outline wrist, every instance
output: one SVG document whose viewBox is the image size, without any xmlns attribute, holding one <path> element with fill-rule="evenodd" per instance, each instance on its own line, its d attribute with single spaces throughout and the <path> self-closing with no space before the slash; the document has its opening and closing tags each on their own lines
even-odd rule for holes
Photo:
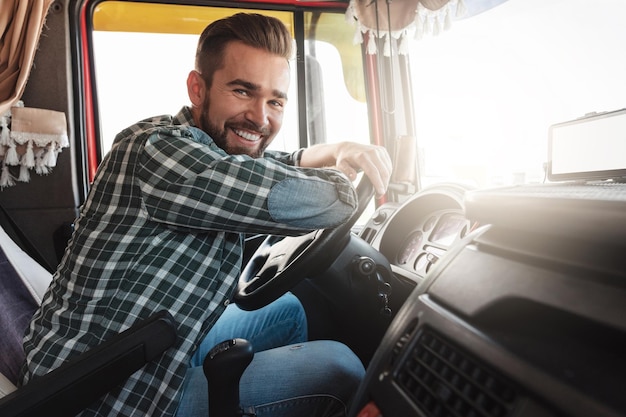
<svg viewBox="0 0 626 417">
<path fill-rule="evenodd" d="M 299 167 L 303 166 L 301 164 L 301 162 L 302 156 L 304 152 L 305 148 L 301 148 L 293 153 L 292 156 L 294 166 Z"/>
</svg>

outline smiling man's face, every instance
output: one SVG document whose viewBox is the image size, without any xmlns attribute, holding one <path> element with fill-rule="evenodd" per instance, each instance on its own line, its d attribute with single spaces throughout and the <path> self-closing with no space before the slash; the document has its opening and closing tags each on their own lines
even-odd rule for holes
<svg viewBox="0 0 626 417">
<path fill-rule="evenodd" d="M 223 67 L 214 72 L 211 86 L 206 90 L 199 74 L 195 73 L 197 86 L 196 96 L 198 101 L 194 107 L 194 119 L 197 125 L 213 138 L 216 144 L 230 154 L 245 154 L 255 157 L 260 157 L 281 128 L 290 80 L 289 64 L 286 59 L 260 49 L 248 46 L 239 41 L 229 42 L 225 49 Z"/>
</svg>

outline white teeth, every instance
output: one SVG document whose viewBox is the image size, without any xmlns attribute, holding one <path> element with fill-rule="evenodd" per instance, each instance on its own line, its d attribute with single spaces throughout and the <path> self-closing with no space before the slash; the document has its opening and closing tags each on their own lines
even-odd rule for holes
<svg viewBox="0 0 626 417">
<path fill-rule="evenodd" d="M 239 130 L 234 130 L 235 133 L 239 136 L 249 141 L 256 141 L 260 139 L 262 137 L 259 135 L 254 135 L 250 133 Z"/>
</svg>

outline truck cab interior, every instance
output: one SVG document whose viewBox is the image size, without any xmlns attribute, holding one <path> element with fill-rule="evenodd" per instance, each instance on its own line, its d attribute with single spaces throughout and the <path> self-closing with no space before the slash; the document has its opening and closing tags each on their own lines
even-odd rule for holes
<svg viewBox="0 0 626 417">
<path fill-rule="evenodd" d="M 0 200 L 1 250 L 19 277 L 40 277 L 25 297 L 31 301 L 12 339 L 18 339 L 61 258 L 97 169 L 118 131 L 148 116 L 173 113 L 186 103 L 185 76 L 192 67 L 197 36 L 210 21 L 245 10 L 279 17 L 291 31 L 298 53 L 292 64 L 290 101 L 283 128 L 272 147 L 289 151 L 319 143 L 353 140 L 385 146 L 395 162 L 388 194 L 376 199 L 366 179 L 356 181 L 361 210 L 347 225 L 298 237 L 246 236 L 245 269 L 234 301 L 248 309 L 258 308 L 288 290 L 297 296 L 306 309 L 310 338 L 343 341 L 362 361 L 367 371 L 349 411 L 350 417 L 379 416 L 459 417 L 626 416 L 626 189 L 626 59 L 624 55 L 626 4 L 620 0 L 232 0 L 6 0 L 0 4 L 0 130 Z M 170 346 L 173 319 L 165 312 L 153 318 L 154 332 L 138 342 L 143 352 L 133 365 L 139 367 Z M 23 388 L 2 368 L 0 408 L 10 415 L 37 415 L 11 409 Z M 2 297 L 16 287 L 6 271 L 0 267 Z M 0 306 L 3 328 L 16 328 L 17 320 Z M 68 402 L 47 389 L 45 401 Z M 21 399 L 24 404 L 39 396 L 34 388 Z M 24 267 L 34 261 L 36 271 Z"/>
</svg>

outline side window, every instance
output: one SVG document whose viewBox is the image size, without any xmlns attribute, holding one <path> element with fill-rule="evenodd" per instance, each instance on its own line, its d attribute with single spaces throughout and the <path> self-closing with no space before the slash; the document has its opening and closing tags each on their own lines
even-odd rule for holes
<svg viewBox="0 0 626 417">
<path fill-rule="evenodd" d="M 197 35 L 106 31 L 94 31 L 93 36 L 97 94 L 102 148 L 104 153 L 110 148 L 116 134 L 137 121 L 153 116 L 164 114 L 174 114 L 184 105 L 188 103 L 186 84 L 187 75 L 194 65 L 195 44 L 197 40 Z M 164 51 L 177 51 L 170 55 Z"/>
<path fill-rule="evenodd" d="M 187 74 L 193 69 L 197 41 L 202 30 L 212 21 L 245 10 L 239 9 L 132 2 L 105 1 L 98 4 L 93 15 L 93 48 L 100 141 L 102 156 L 109 150 L 117 133 L 140 120 L 157 115 L 175 114 L 185 105 L 189 104 L 186 87 Z M 297 86 L 292 82 L 289 93 L 290 103 L 286 110 L 286 121 L 281 134 L 273 143 L 274 147 L 294 149 L 298 145 L 297 131 Z M 293 32 L 293 14 L 289 12 L 266 12 L 253 10 L 257 13 L 264 13 L 279 18 Z M 292 79 L 297 77 L 294 64 Z M 287 144 L 286 137 L 294 138 Z"/>
<path fill-rule="evenodd" d="M 340 13 L 305 13 L 306 30 L 305 50 L 307 78 L 307 114 L 309 143 L 333 143 L 346 140 L 370 143 L 368 118 L 365 91 L 364 73 L 362 63 L 361 48 L 352 41 L 355 29 L 345 22 L 345 16 Z"/>
<path fill-rule="evenodd" d="M 245 10 L 224 8 L 110 1 L 98 3 L 93 15 L 93 49 L 99 130 L 102 156 L 109 150 L 116 134 L 131 124 L 151 116 L 176 113 L 183 106 L 189 104 L 186 88 L 186 77 L 193 67 L 197 39 L 204 27 L 213 20 Z M 360 48 L 344 40 L 352 37 L 337 33 L 337 25 L 344 25 L 346 31 L 353 31 L 342 13 L 321 13 L 305 12 L 305 41 L 307 101 L 306 106 L 298 97 L 298 64 L 292 63 L 292 81 L 282 130 L 271 145 L 271 149 L 291 151 L 300 147 L 298 111 L 308 111 L 307 144 L 348 140 L 369 142 L 369 135 Z M 294 13 L 288 12 L 249 10 L 258 13 L 265 13 L 280 18 L 294 34 Z"/>
</svg>

